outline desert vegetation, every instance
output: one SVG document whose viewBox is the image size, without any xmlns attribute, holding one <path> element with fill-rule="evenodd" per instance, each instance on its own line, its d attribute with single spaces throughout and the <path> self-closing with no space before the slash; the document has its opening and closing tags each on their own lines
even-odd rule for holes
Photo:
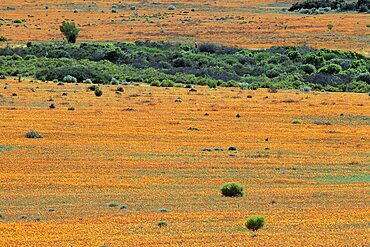
<svg viewBox="0 0 370 247">
<path fill-rule="evenodd" d="M 316 0 L 290 1 L 253 0 L 160 2 L 144 1 L 35 1 L 3 0 L 0 4 L 0 183 L 0 246 L 288 246 L 367 246 L 369 242 L 369 181 L 370 69 L 368 27 L 369 1 Z"/>
<path fill-rule="evenodd" d="M 266 88 L 287 89 L 299 89 L 308 87 L 314 90 L 352 92 L 369 92 L 370 64 L 370 59 L 354 52 L 325 49 L 315 49 L 307 46 L 289 47 L 274 47 L 262 50 L 252 50 L 229 47 L 212 44 L 200 44 L 197 49 L 190 45 L 164 42 L 142 41 L 132 43 L 128 42 L 116 43 L 83 43 L 75 45 L 69 45 L 61 43 L 30 43 L 25 47 L 6 47 L 0 49 L 0 76 L 4 78 L 10 76 L 33 77 L 46 81 L 80 82 L 106 84 L 124 84 L 136 82 L 165 87 L 192 85 L 207 85 L 212 88 L 219 86 L 228 87 L 240 87 L 246 89 Z"/>
<path fill-rule="evenodd" d="M 325 12 L 334 11 L 342 12 L 345 11 L 356 11 L 362 13 L 370 13 L 370 0 L 359 0 L 356 2 L 351 2 L 349 3 L 344 0 L 333 0 L 335 1 L 327 0 L 304 0 L 306 1 L 294 3 L 289 9 L 289 11 L 293 11 L 302 14 L 324 14 Z"/>
</svg>

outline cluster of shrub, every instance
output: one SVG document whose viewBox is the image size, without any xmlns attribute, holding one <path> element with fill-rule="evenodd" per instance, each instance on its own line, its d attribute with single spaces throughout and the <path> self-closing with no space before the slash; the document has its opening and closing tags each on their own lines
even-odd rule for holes
<svg viewBox="0 0 370 247">
<path fill-rule="evenodd" d="M 161 86 L 208 85 L 214 88 L 218 86 L 233 87 L 239 87 L 247 89 L 266 88 L 275 88 L 300 89 L 306 86 L 314 90 L 366 92 L 370 91 L 370 59 L 353 52 L 324 49 L 315 49 L 307 46 L 293 47 L 274 47 L 263 50 L 249 50 L 210 44 L 201 44 L 197 47 L 187 44 L 176 44 L 159 41 L 138 41 L 134 43 L 83 43 L 79 44 L 53 43 L 28 43 L 27 46 L 7 47 L 0 49 L 0 77 L 12 76 L 35 77 L 41 80 L 111 84 L 121 84 L 133 82 L 146 83 L 156 86 Z"/>
<path fill-rule="evenodd" d="M 370 13 L 370 0 L 359 0 L 356 2 L 346 3 L 346 0 L 336 0 L 332 1 L 328 0 L 306 0 L 303 2 L 298 2 L 293 4 L 287 11 L 292 11 L 303 14 L 323 14 L 329 11 L 333 10 L 342 12 L 343 11 L 355 11 L 363 13 Z"/>
</svg>

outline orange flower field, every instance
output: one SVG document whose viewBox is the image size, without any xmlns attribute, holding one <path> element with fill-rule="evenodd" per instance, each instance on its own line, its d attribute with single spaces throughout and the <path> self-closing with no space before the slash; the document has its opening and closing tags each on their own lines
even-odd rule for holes
<svg viewBox="0 0 370 247">
<path fill-rule="evenodd" d="M 145 86 L 124 86 L 124 93 L 115 93 L 117 86 L 102 85 L 103 96 L 96 97 L 86 84 L 61 84 L 22 80 L 0 80 L 0 246 L 369 246 L 370 198 L 370 144 L 369 139 L 370 111 L 368 94 L 283 91 L 271 93 L 264 89 L 250 91 L 233 88 L 220 88 L 213 90 L 207 87 L 196 87 L 196 93 L 184 88 L 161 88 Z M 236 198 L 223 197 L 219 189 L 225 182 L 237 182 L 244 186 L 245 196 Z M 264 215 L 267 224 L 254 235 L 244 227 L 246 219 L 253 215 Z M 33 129 L 42 135 L 43 139 L 27 139 L 24 134 Z M 227 151 L 230 146 L 236 147 L 238 151 Z M 158 222 L 166 222 L 165 226 L 159 227 Z M 179 103 L 175 102 L 178 96 L 183 100 Z M 302 124 L 291 124 L 296 119 Z M 56 108 L 50 109 L 49 104 L 54 104 Z"/>
</svg>

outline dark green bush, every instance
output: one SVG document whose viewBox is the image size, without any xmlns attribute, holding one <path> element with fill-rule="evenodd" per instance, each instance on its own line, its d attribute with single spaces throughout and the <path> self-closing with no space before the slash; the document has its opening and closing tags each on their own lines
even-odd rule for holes
<svg viewBox="0 0 370 247">
<path fill-rule="evenodd" d="M 37 138 L 35 139 L 39 138 L 43 138 L 40 134 L 33 130 L 28 132 L 27 132 L 25 136 L 27 137 L 25 138 Z"/>
<path fill-rule="evenodd" d="M 302 64 L 304 65 L 300 65 L 302 66 L 300 67 L 302 71 L 303 71 L 307 74 L 312 74 L 316 72 L 316 67 L 314 65 L 310 64 Z"/>
<path fill-rule="evenodd" d="M 7 40 L 9 39 L 4 36 L 0 36 L 0 42 L 4 42 L 9 41 Z"/>
<path fill-rule="evenodd" d="M 310 14 L 321 13 L 320 10 L 326 10 L 323 12 L 326 12 L 330 10 L 343 11 L 350 11 L 367 12 L 370 7 L 370 1 L 368 0 L 357 0 L 357 2 L 349 2 L 349 3 L 343 0 L 306 0 L 302 2 L 297 2 L 292 5 L 288 10 L 289 11 L 298 11 L 301 13 L 302 10 L 311 10 Z"/>
<path fill-rule="evenodd" d="M 325 62 L 324 58 L 314 53 L 311 53 L 307 54 L 304 58 L 304 59 L 306 63 L 314 65 L 316 67 L 322 66 L 321 65 Z"/>
<path fill-rule="evenodd" d="M 95 88 L 95 95 L 98 97 L 102 96 L 103 92 L 101 89 L 97 88 L 96 90 Z"/>
<path fill-rule="evenodd" d="M 363 81 L 356 81 L 356 80 L 348 84 L 346 92 L 347 91 L 359 93 L 365 93 L 370 92 L 370 84 L 367 83 Z"/>
<path fill-rule="evenodd" d="M 99 86 L 97 85 L 92 85 L 87 88 L 92 91 L 96 91 L 98 88 L 99 90 Z"/>
<path fill-rule="evenodd" d="M 326 65 L 318 70 L 318 73 L 331 74 L 337 74 L 341 72 L 342 70 L 342 69 L 339 65 L 335 64 L 328 64 L 330 65 Z"/>
<path fill-rule="evenodd" d="M 265 217 L 263 216 L 259 216 L 255 215 L 257 216 L 253 216 L 247 219 L 246 224 L 245 224 L 248 229 L 254 231 L 256 231 L 262 228 L 265 224 Z"/>
<path fill-rule="evenodd" d="M 165 221 L 161 221 L 157 223 L 157 226 L 161 228 L 167 226 L 168 225 Z"/>
<path fill-rule="evenodd" d="M 243 188 L 242 186 L 237 183 L 232 182 L 224 184 L 221 188 L 221 194 L 227 197 L 240 197 L 244 195 Z"/>
<path fill-rule="evenodd" d="M 360 81 L 367 82 L 365 83 L 370 84 L 370 73 L 368 72 L 366 73 L 362 73 L 357 76 L 356 79 Z"/>
</svg>

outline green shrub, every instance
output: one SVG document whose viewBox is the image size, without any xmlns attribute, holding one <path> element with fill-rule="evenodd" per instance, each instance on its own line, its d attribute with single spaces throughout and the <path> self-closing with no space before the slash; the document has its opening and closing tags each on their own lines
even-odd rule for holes
<svg viewBox="0 0 370 247">
<path fill-rule="evenodd" d="M 209 88 L 214 89 L 218 88 L 217 87 L 217 83 L 214 81 L 210 81 L 208 84 Z"/>
<path fill-rule="evenodd" d="M 33 130 L 28 132 L 27 132 L 25 136 L 27 137 L 25 138 L 43 138 L 40 134 Z"/>
<path fill-rule="evenodd" d="M 63 78 L 63 82 L 76 83 L 77 82 L 77 78 L 74 77 L 70 75 L 68 75 Z"/>
<path fill-rule="evenodd" d="M 174 86 L 174 82 L 171 80 L 163 80 L 160 85 L 162 87 L 173 87 Z"/>
<path fill-rule="evenodd" d="M 95 91 L 100 88 L 99 87 L 98 85 L 97 85 L 92 85 L 87 88 L 91 91 Z"/>
<path fill-rule="evenodd" d="M 221 188 L 221 194 L 227 197 L 240 197 L 244 195 L 243 188 L 242 186 L 237 183 L 232 182 L 224 184 Z"/>
<path fill-rule="evenodd" d="M 150 85 L 152 86 L 159 87 L 161 84 L 159 80 L 155 80 L 151 82 Z"/>
<path fill-rule="evenodd" d="M 26 22 L 26 20 L 22 19 L 16 19 L 12 22 L 17 23 L 19 24 L 20 23 Z"/>
<path fill-rule="evenodd" d="M 287 56 L 290 58 L 288 59 L 295 60 L 300 59 L 302 57 L 300 53 L 298 51 L 292 50 L 294 51 L 289 51 L 287 54 Z"/>
<path fill-rule="evenodd" d="M 103 95 L 103 91 L 101 89 L 97 88 L 96 90 L 95 88 L 95 94 L 98 98 L 99 97 Z"/>
<path fill-rule="evenodd" d="M 310 64 L 305 64 L 301 65 L 300 69 L 306 73 L 307 74 L 312 74 L 316 72 L 316 67 L 314 65 Z"/>
<path fill-rule="evenodd" d="M 0 36 L 0 42 L 4 42 L 9 41 L 7 40 L 9 39 L 4 36 Z"/>
<path fill-rule="evenodd" d="M 291 123 L 294 124 L 302 124 L 302 122 L 300 120 L 296 119 L 294 119 L 294 121 L 293 119 Z"/>
<path fill-rule="evenodd" d="M 162 227 L 168 226 L 166 225 L 168 224 L 164 221 L 161 221 L 157 223 L 157 226 L 161 228 Z"/>
<path fill-rule="evenodd" d="M 331 74 L 337 74 L 341 72 L 342 70 L 342 69 L 339 65 L 335 64 L 329 64 L 327 65 L 326 65 L 318 70 L 318 73 Z"/>
<path fill-rule="evenodd" d="M 370 73 L 368 72 L 366 73 L 362 73 L 358 75 L 356 79 L 360 81 L 366 82 L 366 83 L 370 84 Z"/>
<path fill-rule="evenodd" d="M 247 219 L 246 224 L 245 224 L 248 229 L 254 231 L 256 231 L 262 228 L 265 224 L 265 217 L 263 216 L 259 216 L 255 215 L 257 216 L 253 216 Z"/>
<path fill-rule="evenodd" d="M 357 93 L 365 93 L 370 92 L 370 84 L 367 83 L 363 81 L 355 81 L 357 80 L 353 81 L 347 86 L 347 91 L 349 91 Z"/>
<path fill-rule="evenodd" d="M 272 78 L 274 78 L 280 75 L 281 73 L 280 71 L 274 68 L 272 69 L 265 72 L 267 73 L 265 73 L 267 77 Z"/>
<path fill-rule="evenodd" d="M 306 63 L 311 64 L 317 67 L 322 65 L 325 61 L 323 57 L 319 56 L 314 53 L 307 53 L 309 54 L 305 55 L 304 59 Z"/>
<path fill-rule="evenodd" d="M 124 92 L 124 88 L 122 87 L 118 87 L 116 90 L 116 92 Z"/>
<path fill-rule="evenodd" d="M 80 31 L 76 26 L 74 22 L 69 22 L 63 21 L 60 27 L 60 30 L 64 35 L 69 43 L 76 43 L 76 41 Z"/>
<path fill-rule="evenodd" d="M 300 89 L 302 92 L 310 92 L 311 90 L 311 88 L 307 86 L 305 86 Z"/>
<path fill-rule="evenodd" d="M 88 84 L 92 84 L 92 80 L 90 79 L 86 79 L 82 81 L 84 82 L 82 83 Z"/>
</svg>

